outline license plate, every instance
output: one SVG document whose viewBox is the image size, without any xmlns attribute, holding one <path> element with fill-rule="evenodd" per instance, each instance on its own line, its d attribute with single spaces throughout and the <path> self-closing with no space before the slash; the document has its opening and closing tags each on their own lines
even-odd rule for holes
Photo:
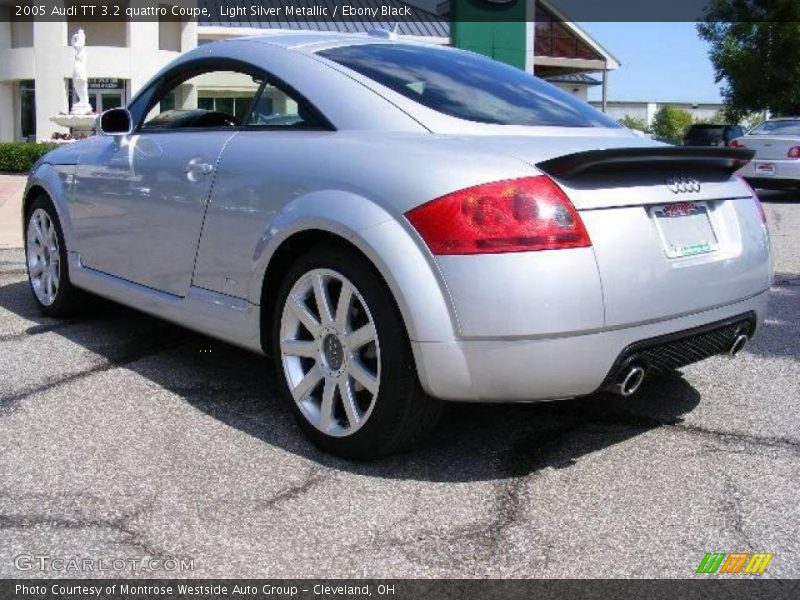
<svg viewBox="0 0 800 600">
<path fill-rule="evenodd" d="M 683 202 L 652 207 L 651 213 L 661 238 L 666 254 L 669 258 L 679 258 L 712 252 L 718 250 L 718 242 L 712 226 L 707 205 L 701 202 Z"/>
<path fill-rule="evenodd" d="M 759 162 L 755 162 L 754 168 L 756 175 L 761 176 L 775 176 L 775 163 Z"/>
</svg>

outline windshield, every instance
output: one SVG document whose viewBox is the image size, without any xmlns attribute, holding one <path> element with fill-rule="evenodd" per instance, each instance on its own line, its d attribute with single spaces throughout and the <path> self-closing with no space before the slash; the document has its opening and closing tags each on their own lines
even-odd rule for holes
<svg viewBox="0 0 800 600">
<path fill-rule="evenodd" d="M 459 118 L 483 123 L 509 125 L 619 128 L 618 123 L 575 97 L 526 72 L 473 53 L 438 47 L 404 44 L 367 44 L 332 48 L 318 52 L 318 54 L 373 80 L 400 94 L 436 111 Z"/>
<path fill-rule="evenodd" d="M 785 120 L 767 121 L 758 126 L 751 131 L 750 134 L 757 135 L 800 135 L 800 119 L 796 120 Z"/>
</svg>

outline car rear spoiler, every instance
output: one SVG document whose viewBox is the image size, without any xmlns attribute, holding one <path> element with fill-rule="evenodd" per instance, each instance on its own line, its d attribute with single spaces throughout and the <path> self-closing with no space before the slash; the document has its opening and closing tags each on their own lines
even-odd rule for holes
<svg viewBox="0 0 800 600">
<path fill-rule="evenodd" d="M 755 152 L 750 149 L 664 146 L 660 147 L 619 148 L 583 151 L 554 158 L 535 164 L 544 172 L 555 177 L 567 180 L 590 173 L 629 170 L 711 171 L 729 175 L 743 166 L 753 158 Z"/>
</svg>

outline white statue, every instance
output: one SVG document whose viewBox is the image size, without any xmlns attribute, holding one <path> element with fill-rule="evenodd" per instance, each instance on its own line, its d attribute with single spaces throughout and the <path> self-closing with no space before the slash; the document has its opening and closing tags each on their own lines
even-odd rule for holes
<svg viewBox="0 0 800 600">
<path fill-rule="evenodd" d="M 73 115 L 83 115 L 92 114 L 93 110 L 88 100 L 88 86 L 87 55 L 85 33 L 81 28 L 71 37 L 71 44 L 75 51 L 72 80 L 74 88 L 78 98 L 78 102 L 74 104 L 70 112 Z"/>
</svg>

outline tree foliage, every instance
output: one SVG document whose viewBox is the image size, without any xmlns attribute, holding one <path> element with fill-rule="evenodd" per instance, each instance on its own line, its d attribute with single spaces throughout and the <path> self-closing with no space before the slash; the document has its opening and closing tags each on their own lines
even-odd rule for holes
<svg viewBox="0 0 800 600">
<path fill-rule="evenodd" d="M 697 25 L 699 36 L 710 44 L 709 55 L 714 69 L 717 83 L 722 83 L 721 93 L 726 107 L 726 116 L 734 123 L 749 113 L 768 110 L 775 114 L 788 115 L 800 114 L 800 3 L 796 0 L 713 0 L 706 9 L 703 22 Z"/>
<path fill-rule="evenodd" d="M 686 131 L 692 125 L 692 116 L 688 111 L 672 105 L 663 105 L 656 113 L 654 117 L 651 130 L 656 138 L 662 140 L 674 143 L 680 143 Z"/>
</svg>

